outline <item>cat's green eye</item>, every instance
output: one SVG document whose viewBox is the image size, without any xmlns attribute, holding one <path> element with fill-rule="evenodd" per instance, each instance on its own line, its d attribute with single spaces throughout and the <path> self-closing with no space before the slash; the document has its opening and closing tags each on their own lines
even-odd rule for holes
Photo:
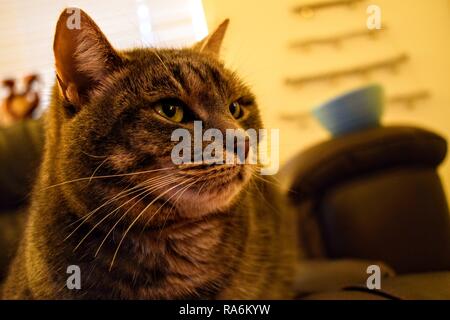
<svg viewBox="0 0 450 320">
<path fill-rule="evenodd" d="M 155 107 L 155 111 L 162 116 L 174 122 L 180 122 L 183 120 L 184 114 L 184 110 L 182 106 L 172 102 L 166 101 L 158 103 Z"/>
<path fill-rule="evenodd" d="M 242 117 L 243 115 L 243 111 L 238 101 L 231 103 L 229 107 L 229 110 L 232 115 L 235 119 L 238 119 Z"/>
</svg>

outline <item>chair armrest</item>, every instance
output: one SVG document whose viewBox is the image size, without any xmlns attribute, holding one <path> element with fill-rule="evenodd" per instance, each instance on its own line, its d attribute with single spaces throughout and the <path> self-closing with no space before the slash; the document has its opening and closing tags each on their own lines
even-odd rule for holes
<svg viewBox="0 0 450 320">
<path fill-rule="evenodd" d="M 377 261 L 362 260 L 354 259 L 343 259 L 341 260 L 306 260 L 299 263 L 297 267 L 295 281 L 295 288 L 299 295 L 337 290 L 350 286 L 357 286 L 355 285 L 365 286 L 368 278 L 371 275 L 367 273 L 367 268 L 371 265 L 378 265 L 381 270 L 381 275 L 382 279 L 395 276 L 395 271 L 385 263 Z"/>
</svg>

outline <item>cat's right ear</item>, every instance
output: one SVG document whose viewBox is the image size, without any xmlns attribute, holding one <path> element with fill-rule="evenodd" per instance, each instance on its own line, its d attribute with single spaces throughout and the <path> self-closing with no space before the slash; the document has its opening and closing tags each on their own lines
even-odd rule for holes
<svg viewBox="0 0 450 320">
<path fill-rule="evenodd" d="M 193 49 L 204 53 L 210 54 L 215 57 L 218 58 L 224 37 L 229 24 L 229 19 L 225 19 L 214 31 L 202 40 L 196 43 L 193 47 Z"/>
<path fill-rule="evenodd" d="M 116 68 L 121 65 L 121 59 L 94 21 L 83 11 L 77 8 L 68 8 L 63 11 L 60 16 L 57 23 L 53 46 L 58 84 L 62 94 L 66 100 L 74 106 L 78 107 L 87 102 L 92 93 L 104 78 Z"/>
</svg>

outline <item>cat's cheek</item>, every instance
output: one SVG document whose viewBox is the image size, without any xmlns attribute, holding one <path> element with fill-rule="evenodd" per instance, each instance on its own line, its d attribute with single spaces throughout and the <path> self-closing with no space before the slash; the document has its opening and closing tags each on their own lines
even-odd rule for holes
<svg viewBox="0 0 450 320">
<path fill-rule="evenodd" d="M 108 157 L 108 161 L 111 163 L 112 167 L 118 170 L 126 172 L 126 171 L 136 163 L 137 159 L 138 158 L 134 155 L 132 153 L 120 150 L 120 151 Z"/>
</svg>

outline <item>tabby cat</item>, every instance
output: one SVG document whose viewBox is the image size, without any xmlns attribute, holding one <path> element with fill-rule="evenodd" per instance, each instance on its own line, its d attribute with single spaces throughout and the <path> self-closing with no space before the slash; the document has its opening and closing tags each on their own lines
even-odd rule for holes
<svg viewBox="0 0 450 320">
<path fill-rule="evenodd" d="M 66 9 L 58 20 L 54 42 L 54 50 L 57 80 L 46 119 L 46 142 L 44 158 L 34 190 L 25 233 L 3 288 L 4 299 L 263 299 L 291 298 L 293 294 L 291 287 L 296 250 L 296 222 L 291 214 L 283 211 L 283 200 L 270 180 L 255 173 L 255 165 L 173 165 L 170 152 L 177 142 L 171 141 L 171 133 L 178 128 L 193 130 L 193 121 L 201 120 L 205 129 L 263 128 L 254 95 L 236 74 L 226 69 L 217 57 L 228 23 L 228 19 L 206 38 L 191 48 L 179 49 L 139 48 L 116 52 L 90 16 L 80 11 L 80 28 L 69 28 L 67 21 L 73 18 Z M 82 288 L 68 288 L 68 266 L 79 266 Z"/>
</svg>

